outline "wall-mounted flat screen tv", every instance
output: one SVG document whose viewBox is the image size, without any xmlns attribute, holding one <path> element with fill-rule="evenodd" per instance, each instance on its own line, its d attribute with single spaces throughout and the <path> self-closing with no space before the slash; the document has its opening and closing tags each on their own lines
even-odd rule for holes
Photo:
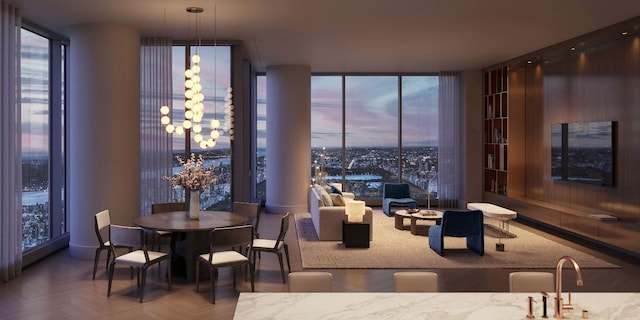
<svg viewBox="0 0 640 320">
<path fill-rule="evenodd" d="M 615 141 L 616 123 L 612 121 L 599 121 L 597 122 L 583 122 L 552 124 L 551 131 L 551 175 L 553 180 L 565 180 L 603 186 L 614 186 Z"/>
</svg>

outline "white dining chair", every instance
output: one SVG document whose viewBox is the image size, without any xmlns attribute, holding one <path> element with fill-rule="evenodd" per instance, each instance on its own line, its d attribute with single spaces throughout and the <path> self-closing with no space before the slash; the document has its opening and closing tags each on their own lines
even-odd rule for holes
<svg viewBox="0 0 640 320">
<path fill-rule="evenodd" d="M 196 272 L 196 292 L 199 292 L 199 281 L 200 265 L 206 266 L 209 271 L 209 275 L 211 287 L 211 303 L 215 305 L 215 283 L 217 276 L 216 274 L 218 269 L 224 267 L 233 267 L 233 284 L 235 289 L 236 281 L 236 267 L 241 266 L 245 266 L 249 268 L 251 287 L 252 292 L 255 291 L 254 282 L 255 267 L 251 259 L 253 237 L 254 233 L 252 225 L 242 225 L 238 226 L 217 228 L 210 233 L 210 249 L 208 253 L 202 254 L 197 257 Z M 247 247 L 247 251 L 242 253 L 232 248 Z"/>
<path fill-rule="evenodd" d="M 111 251 L 114 258 L 110 264 L 108 290 L 108 297 L 110 296 L 115 265 L 119 264 L 137 268 L 139 291 L 140 289 L 140 303 L 142 303 L 144 298 L 144 290 L 146 281 L 147 269 L 151 266 L 165 260 L 170 261 L 171 255 L 167 253 L 147 250 L 144 238 L 144 230 L 139 227 L 134 227 L 115 225 L 111 225 L 110 229 L 111 243 L 112 241 Z M 138 248 L 136 250 L 120 255 L 118 253 L 115 246 Z M 171 290 L 171 263 L 167 263 L 167 273 L 166 277 L 169 290 Z"/>
</svg>

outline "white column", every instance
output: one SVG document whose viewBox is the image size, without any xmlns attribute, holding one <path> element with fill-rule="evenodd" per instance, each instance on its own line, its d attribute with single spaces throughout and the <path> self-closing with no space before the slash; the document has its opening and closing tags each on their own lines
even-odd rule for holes
<svg viewBox="0 0 640 320">
<path fill-rule="evenodd" d="M 309 66 L 271 66 L 267 68 L 267 155 L 266 166 L 267 188 L 267 198 L 266 202 L 267 212 L 282 214 L 288 212 L 295 213 L 308 211 L 308 190 L 310 182 L 310 168 L 311 164 L 310 147 L 310 111 L 311 75 Z"/>
<path fill-rule="evenodd" d="M 110 209 L 112 223 L 130 225 L 139 214 L 140 192 L 139 149 L 140 123 L 140 35 L 137 30 L 127 26 L 112 24 L 88 24 L 74 26 L 71 31 L 70 62 L 70 96 L 67 113 L 68 117 L 67 186 L 68 210 L 70 218 L 70 255 L 75 258 L 92 259 L 98 244 L 94 229 L 94 215 L 101 210 Z"/>
</svg>

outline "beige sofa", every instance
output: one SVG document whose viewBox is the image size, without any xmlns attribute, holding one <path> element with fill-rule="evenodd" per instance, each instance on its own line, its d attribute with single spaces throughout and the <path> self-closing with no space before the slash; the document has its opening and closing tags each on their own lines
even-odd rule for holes
<svg viewBox="0 0 640 320">
<path fill-rule="evenodd" d="M 320 241 L 321 240 L 338 241 L 342 241 L 342 221 L 346 221 L 347 217 L 345 213 L 345 205 L 327 205 L 323 200 L 323 196 L 318 189 L 313 187 L 309 187 L 309 208 L 313 224 Z M 372 222 L 373 210 L 369 207 L 365 207 L 365 214 L 363 220 L 364 223 L 368 223 L 370 227 L 370 239 L 373 240 L 372 229 Z M 349 201 L 355 198 L 354 193 L 343 192 L 344 201 Z"/>
</svg>

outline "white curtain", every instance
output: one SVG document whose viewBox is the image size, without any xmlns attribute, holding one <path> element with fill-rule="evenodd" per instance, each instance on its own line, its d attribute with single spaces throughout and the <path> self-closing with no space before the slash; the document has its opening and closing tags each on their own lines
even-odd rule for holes
<svg viewBox="0 0 640 320">
<path fill-rule="evenodd" d="M 160 121 L 160 107 L 164 105 L 171 107 L 172 79 L 171 75 L 172 57 L 171 40 L 167 38 L 143 38 L 141 42 L 141 105 L 140 109 L 141 129 L 140 137 L 141 145 L 140 165 L 141 171 L 141 212 L 146 215 L 151 213 L 151 203 L 172 201 L 173 192 L 170 182 L 162 179 L 162 177 L 171 175 L 172 161 L 172 148 L 171 135 L 167 133 Z"/>
<path fill-rule="evenodd" d="M 20 94 L 20 39 L 19 32 L 21 24 L 20 9 L 3 1 L 2 0 L 0 18 L 0 174 L 0 280 L 6 282 L 20 275 L 22 267 L 22 231 L 21 156 L 21 126 L 19 98 Z"/>
<path fill-rule="evenodd" d="M 461 72 L 441 72 L 439 75 L 439 112 L 438 110 L 439 124 L 438 173 L 438 186 L 439 206 L 443 208 L 457 208 L 460 195 L 461 159 L 461 139 L 464 128 L 461 127 L 460 120 L 462 95 L 461 86 Z"/>
</svg>

